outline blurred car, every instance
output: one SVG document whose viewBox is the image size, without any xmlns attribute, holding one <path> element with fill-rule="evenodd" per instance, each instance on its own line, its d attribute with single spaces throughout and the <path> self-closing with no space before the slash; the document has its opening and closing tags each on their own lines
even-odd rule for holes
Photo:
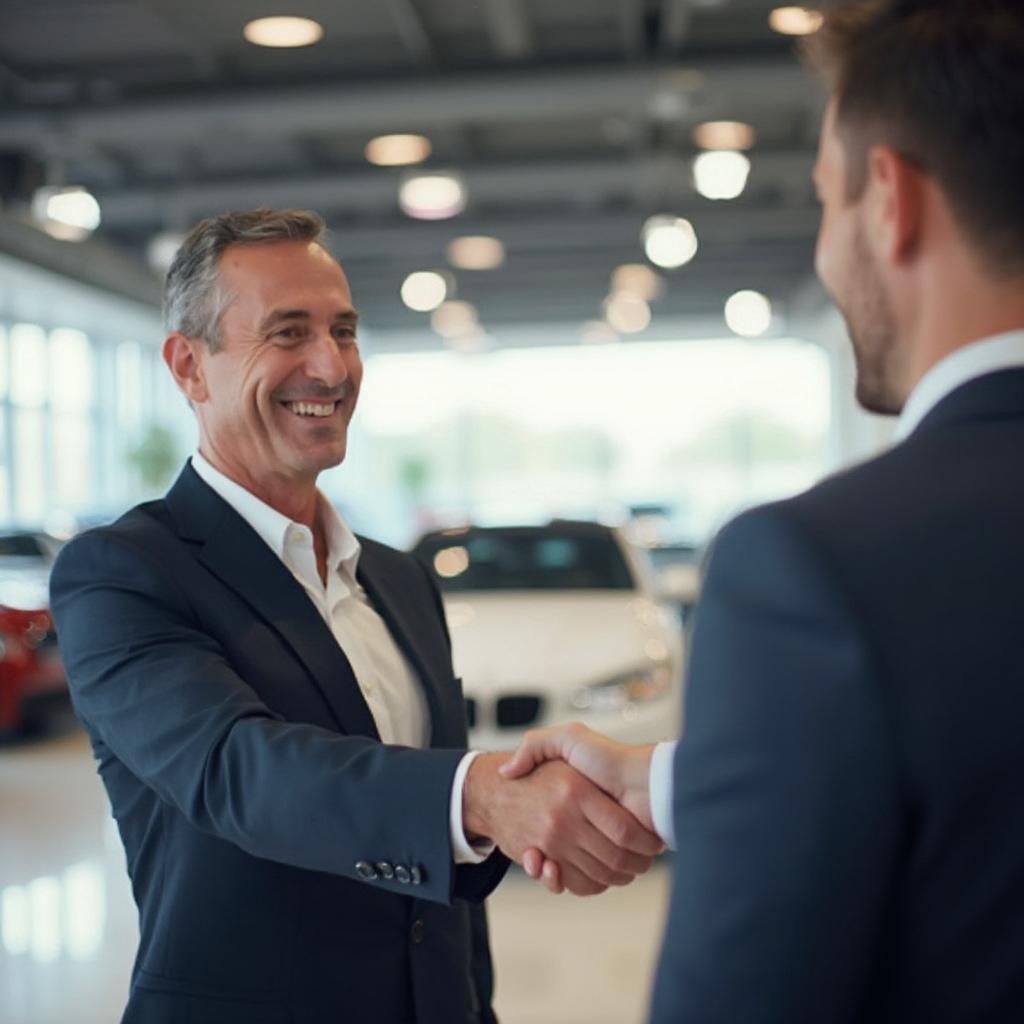
<svg viewBox="0 0 1024 1024">
<path fill-rule="evenodd" d="M 68 703 L 67 681 L 59 655 L 48 603 L 49 572 L 61 542 L 45 533 L 24 531 L 0 534 L 0 734 L 23 731 L 38 723 L 56 707 L 66 707 Z"/>
<path fill-rule="evenodd" d="M 616 529 L 593 523 L 557 521 L 541 526 L 460 528 L 425 534 L 412 549 L 433 574 L 441 590 L 451 632 L 456 673 L 464 680 L 473 746 L 493 750 L 514 748 L 525 730 L 577 719 L 624 742 L 645 742 L 674 737 L 679 729 L 683 663 L 683 634 L 679 615 L 658 600 L 647 558 Z"/>
</svg>

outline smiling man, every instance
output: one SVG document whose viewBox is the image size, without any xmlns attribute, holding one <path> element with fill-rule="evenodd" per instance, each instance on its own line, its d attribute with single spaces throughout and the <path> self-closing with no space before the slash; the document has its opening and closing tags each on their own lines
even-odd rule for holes
<svg viewBox="0 0 1024 1024">
<path fill-rule="evenodd" d="M 342 461 L 362 376 L 353 303 L 344 273 L 322 243 L 320 218 L 305 211 L 256 210 L 204 220 L 185 240 L 167 276 L 165 362 L 198 417 L 199 449 L 164 499 L 136 507 L 110 527 L 84 534 L 64 547 L 52 576 L 53 608 L 75 708 L 89 735 L 122 837 L 141 920 L 125 1024 L 445 1024 L 493 1021 L 491 968 L 482 900 L 500 880 L 509 861 L 535 845 L 563 865 L 568 886 L 582 895 L 627 882 L 647 867 L 661 843 L 591 783 L 563 764 L 516 784 L 498 776 L 499 756 L 466 751 L 466 714 L 438 594 L 426 573 L 412 557 L 354 535 L 316 486 L 318 473 Z"/>
</svg>

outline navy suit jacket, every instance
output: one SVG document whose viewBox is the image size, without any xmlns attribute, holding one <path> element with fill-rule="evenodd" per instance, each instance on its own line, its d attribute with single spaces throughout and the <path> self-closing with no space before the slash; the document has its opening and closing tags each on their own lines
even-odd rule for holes
<svg viewBox="0 0 1024 1024">
<path fill-rule="evenodd" d="M 81 535 L 64 547 L 52 575 L 53 611 L 76 710 L 89 735 L 121 834 L 140 919 L 140 937 L 125 1024 L 444 1024 L 493 1021 L 490 955 L 481 900 L 498 883 L 508 863 L 499 853 L 480 866 L 454 866 L 449 835 L 449 801 L 453 777 L 466 746 L 466 718 L 460 683 L 453 676 L 447 630 L 437 591 L 415 559 L 365 539 L 357 578 L 415 669 L 426 693 L 433 727 L 430 750 L 383 745 L 344 653 L 299 583 L 245 521 L 198 477 L 189 464 L 165 499 L 139 506 L 108 527 Z"/>
<path fill-rule="evenodd" d="M 1009 369 L 965 384 L 941 402 L 910 437 L 883 456 L 833 478 L 803 495 L 745 513 L 725 529 L 716 543 L 695 622 L 685 727 L 674 765 L 674 811 L 678 848 L 668 927 L 651 1012 L 655 1024 L 1006 1024 L 1024 1019 L 1024 370 Z"/>
</svg>

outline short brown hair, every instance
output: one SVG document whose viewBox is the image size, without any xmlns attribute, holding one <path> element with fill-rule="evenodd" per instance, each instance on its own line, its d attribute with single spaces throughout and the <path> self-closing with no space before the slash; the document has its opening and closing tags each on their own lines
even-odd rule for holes
<svg viewBox="0 0 1024 1024">
<path fill-rule="evenodd" d="M 228 299 L 219 285 L 219 260 L 226 247 L 235 244 L 252 244 L 283 241 L 321 241 L 325 231 L 325 224 L 318 214 L 308 210 L 259 208 L 255 210 L 228 212 L 200 221 L 190 232 L 180 246 L 167 274 L 164 293 L 164 320 L 167 331 L 179 331 L 189 337 L 203 338 L 213 353 L 220 347 L 220 319 Z"/>
<path fill-rule="evenodd" d="M 1024 0 L 860 0 L 826 13 L 822 27 L 804 42 L 805 56 L 823 75 L 835 99 L 838 130 L 850 157 L 848 186 L 851 200 L 860 196 L 867 179 L 867 151 L 875 144 L 889 145 L 933 178 L 941 186 L 962 228 L 995 271 L 1018 272 L 1024 268 Z"/>
</svg>

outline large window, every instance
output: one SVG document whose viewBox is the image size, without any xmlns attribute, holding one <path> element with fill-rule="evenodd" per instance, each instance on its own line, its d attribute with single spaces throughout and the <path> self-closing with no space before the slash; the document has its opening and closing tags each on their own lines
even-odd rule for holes
<svg viewBox="0 0 1024 1024">
<path fill-rule="evenodd" d="M 486 524 L 533 523 L 556 517 L 656 522 L 659 541 L 701 542 L 738 508 L 798 491 L 814 482 L 826 469 L 830 413 L 829 360 L 818 347 L 796 340 L 750 342 L 726 339 L 701 342 L 651 343 L 506 350 L 468 356 L 450 352 L 378 356 L 369 358 L 347 464 L 326 483 L 356 524 L 376 536 L 403 544 L 423 530 L 468 521 Z"/>
</svg>

